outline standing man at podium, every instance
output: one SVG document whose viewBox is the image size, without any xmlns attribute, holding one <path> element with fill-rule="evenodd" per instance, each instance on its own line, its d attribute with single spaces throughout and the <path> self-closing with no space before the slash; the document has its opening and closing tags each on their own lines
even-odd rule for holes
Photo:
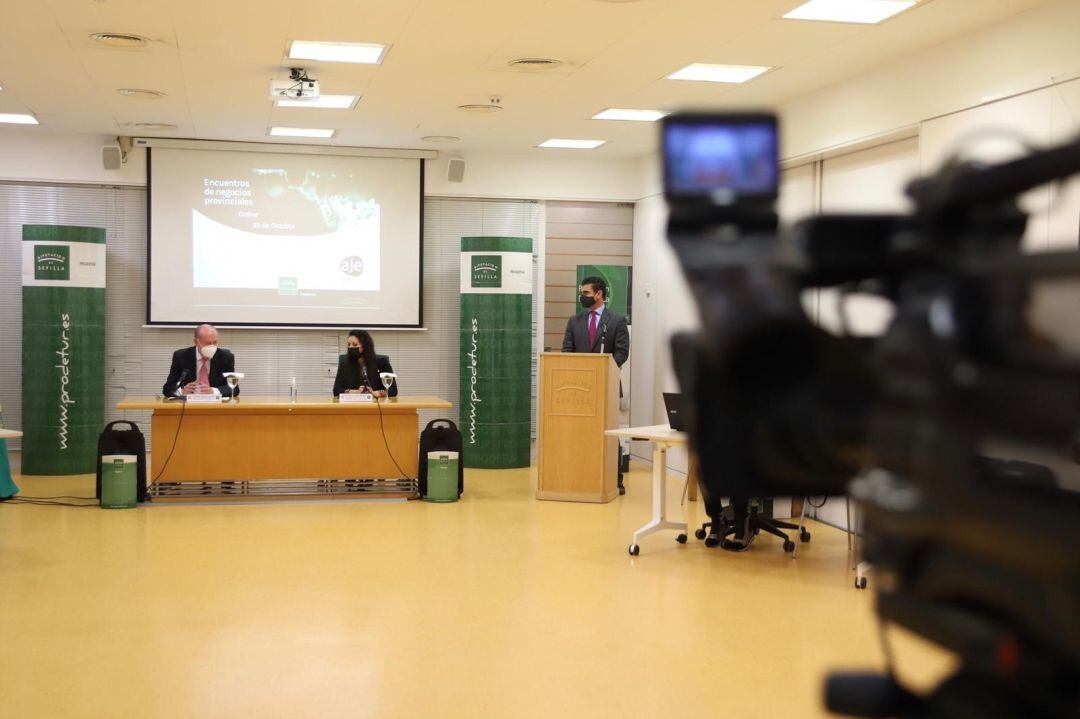
<svg viewBox="0 0 1080 719">
<path fill-rule="evenodd" d="M 579 300 L 586 312 L 572 316 L 567 323 L 562 352 L 593 353 L 601 352 L 612 354 L 617 366 L 621 367 L 628 359 L 630 348 L 630 340 L 627 321 L 625 317 L 614 312 L 605 306 L 608 290 L 606 282 L 600 277 L 592 276 L 584 279 L 579 290 Z"/>
<path fill-rule="evenodd" d="M 567 322 L 562 349 L 563 353 L 610 353 L 620 369 L 629 357 L 630 341 L 627 318 L 605 307 L 609 289 L 604 279 L 596 275 L 583 279 L 579 289 L 579 301 L 586 311 L 571 317 Z M 625 493 L 620 449 L 620 463 L 618 475 L 618 488 L 620 495 Z M 622 398 L 622 385 L 620 380 L 619 394 Z"/>
</svg>

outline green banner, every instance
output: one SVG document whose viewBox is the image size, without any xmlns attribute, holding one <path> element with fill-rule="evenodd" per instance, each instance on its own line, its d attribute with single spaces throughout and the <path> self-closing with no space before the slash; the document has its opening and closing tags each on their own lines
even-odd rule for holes
<svg viewBox="0 0 1080 719">
<path fill-rule="evenodd" d="M 598 276 L 606 281 L 608 288 L 606 305 L 610 310 L 627 317 L 628 324 L 632 324 L 632 268 L 628 266 L 606 265 L 590 265 L 577 265 L 577 276 L 578 288 L 586 277 Z M 579 314 L 586 311 L 579 303 L 578 310 Z"/>
<path fill-rule="evenodd" d="M 95 472 L 97 438 L 104 422 L 105 298 L 105 229 L 97 228 L 49 225 L 23 225 L 22 420 L 22 473 L 29 475 L 63 475 Z"/>
<path fill-rule="evenodd" d="M 503 468 L 526 467 L 530 464 L 532 333 L 532 239 L 517 237 L 462 237 L 461 242 L 461 355 L 460 428 L 463 440 L 465 466 L 476 468 Z"/>
</svg>

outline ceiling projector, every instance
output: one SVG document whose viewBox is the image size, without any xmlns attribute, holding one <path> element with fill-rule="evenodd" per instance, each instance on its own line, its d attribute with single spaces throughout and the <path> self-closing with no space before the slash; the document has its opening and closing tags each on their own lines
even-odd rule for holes
<svg viewBox="0 0 1080 719">
<path fill-rule="evenodd" d="M 289 99 L 294 100 L 316 100 L 320 97 L 319 81 L 308 77 L 306 71 L 301 68 L 291 68 L 289 80 L 270 80 L 269 95 L 271 100 Z"/>
</svg>

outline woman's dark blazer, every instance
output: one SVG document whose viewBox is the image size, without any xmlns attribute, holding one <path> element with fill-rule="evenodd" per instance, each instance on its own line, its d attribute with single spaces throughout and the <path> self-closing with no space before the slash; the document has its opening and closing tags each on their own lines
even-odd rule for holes
<svg viewBox="0 0 1080 719">
<path fill-rule="evenodd" d="M 346 390 L 359 388 L 362 382 L 362 372 L 358 363 L 348 361 L 348 354 L 340 354 L 339 361 L 332 394 L 336 397 Z M 393 373 L 389 358 L 385 355 L 376 355 L 378 370 L 372 377 L 370 372 L 367 384 L 374 390 L 386 390 L 379 375 L 383 372 Z M 398 384 L 396 380 L 388 392 L 388 396 L 395 397 L 398 393 Z"/>
</svg>

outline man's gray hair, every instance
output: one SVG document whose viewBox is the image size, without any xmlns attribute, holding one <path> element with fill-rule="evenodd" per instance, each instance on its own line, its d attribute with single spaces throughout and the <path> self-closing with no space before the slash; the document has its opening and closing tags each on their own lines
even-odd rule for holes
<svg viewBox="0 0 1080 719">
<path fill-rule="evenodd" d="M 199 339 L 201 334 L 205 329 L 214 330 L 216 329 L 212 326 L 214 325 L 206 324 L 201 324 L 195 328 L 194 335 L 194 339 Z"/>
</svg>

